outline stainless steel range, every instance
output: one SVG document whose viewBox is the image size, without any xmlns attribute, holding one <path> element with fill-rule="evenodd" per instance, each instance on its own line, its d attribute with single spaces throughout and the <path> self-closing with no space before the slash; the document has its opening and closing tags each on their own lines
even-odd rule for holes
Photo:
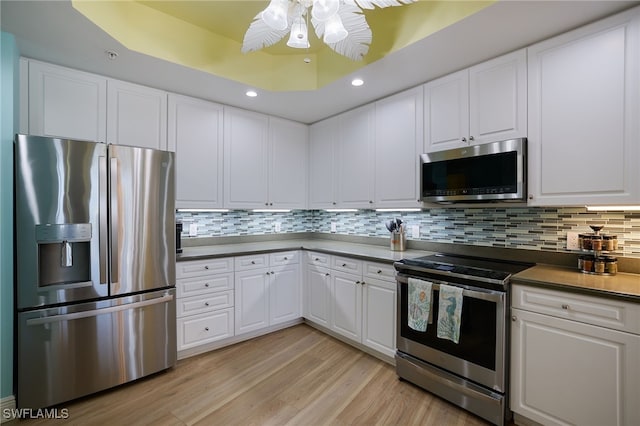
<svg viewBox="0 0 640 426">
<path fill-rule="evenodd" d="M 405 259 L 395 263 L 398 293 L 396 369 L 398 376 L 423 388 L 497 425 L 503 425 L 508 415 L 507 392 L 508 374 L 508 325 L 507 318 L 509 299 L 509 283 L 511 275 L 534 265 L 525 263 L 507 262 L 456 255 L 437 254 L 413 259 Z M 459 292 L 462 306 L 458 316 L 459 337 L 457 342 L 438 336 L 438 321 L 441 289 L 452 289 Z M 409 324 L 409 279 L 414 282 L 425 283 L 430 289 L 429 312 L 425 331 Z"/>
</svg>

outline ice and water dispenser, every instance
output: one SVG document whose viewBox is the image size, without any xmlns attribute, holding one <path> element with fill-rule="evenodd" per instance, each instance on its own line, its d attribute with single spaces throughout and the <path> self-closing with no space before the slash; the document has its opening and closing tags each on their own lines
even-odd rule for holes
<svg viewBox="0 0 640 426">
<path fill-rule="evenodd" d="M 91 223 L 66 223 L 64 224 L 42 224 L 36 225 L 36 238 L 38 246 L 38 287 L 44 287 L 60 285 L 86 284 L 91 282 L 91 262 L 90 243 L 92 235 Z"/>
</svg>

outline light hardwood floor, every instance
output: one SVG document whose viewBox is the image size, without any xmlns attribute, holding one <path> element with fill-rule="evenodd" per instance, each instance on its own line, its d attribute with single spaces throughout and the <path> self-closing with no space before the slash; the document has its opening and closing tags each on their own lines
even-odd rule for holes
<svg viewBox="0 0 640 426">
<path fill-rule="evenodd" d="M 306 325 L 302 324 L 245 342 L 180 361 L 172 369 L 102 393 L 65 404 L 57 408 L 68 408 L 69 418 L 63 423 L 83 425 L 347 425 L 487 425 L 483 420 L 397 378 L 393 367 Z M 37 425 L 55 423 L 49 419 L 12 422 L 8 425 Z"/>
</svg>

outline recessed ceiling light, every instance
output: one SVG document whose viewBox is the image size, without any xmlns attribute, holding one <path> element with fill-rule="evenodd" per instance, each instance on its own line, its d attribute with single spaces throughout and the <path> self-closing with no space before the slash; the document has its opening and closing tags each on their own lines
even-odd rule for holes
<svg viewBox="0 0 640 426">
<path fill-rule="evenodd" d="M 361 86 L 365 83 L 364 82 L 362 79 L 358 78 L 352 80 L 351 84 L 356 87 Z"/>
<path fill-rule="evenodd" d="M 248 90 L 246 93 L 246 96 L 251 97 L 257 97 L 257 95 L 258 95 L 256 91 L 252 90 Z"/>
</svg>

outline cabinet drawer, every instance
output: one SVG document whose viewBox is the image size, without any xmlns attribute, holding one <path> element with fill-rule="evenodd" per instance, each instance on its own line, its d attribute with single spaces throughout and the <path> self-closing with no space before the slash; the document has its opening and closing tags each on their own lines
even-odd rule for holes
<svg viewBox="0 0 640 426">
<path fill-rule="evenodd" d="M 299 263 L 299 252 L 295 251 L 291 251 L 287 252 L 282 252 L 274 253 L 270 254 L 269 258 L 270 266 L 280 266 Z"/>
<path fill-rule="evenodd" d="M 268 266 L 269 254 L 260 254 L 258 255 L 252 255 L 236 257 L 235 260 L 235 270 L 237 271 L 248 270 L 267 267 Z"/>
<path fill-rule="evenodd" d="M 321 266 L 329 268 L 330 264 L 331 256 L 327 254 L 315 252 L 307 252 L 307 263 L 310 265 L 314 265 Z"/>
<path fill-rule="evenodd" d="M 233 272 L 234 266 L 234 258 L 220 258 L 218 259 L 211 259 L 192 261 L 177 262 L 176 267 L 176 278 L 178 279 L 182 278 L 229 272 Z"/>
<path fill-rule="evenodd" d="M 190 316 L 183 318 L 178 318 L 177 323 L 177 332 L 178 350 L 182 350 L 230 337 L 234 336 L 234 315 L 233 308 L 228 308 L 209 313 Z"/>
<path fill-rule="evenodd" d="M 640 334 L 640 304 L 593 296 L 527 286 L 513 285 L 512 307 L 573 320 L 617 330 Z"/>
<path fill-rule="evenodd" d="M 233 307 L 234 303 L 234 290 L 226 290 L 228 291 L 217 292 L 209 294 L 199 295 L 183 298 L 178 298 L 176 307 L 177 317 L 179 318 L 190 315 L 216 311 L 221 309 Z"/>
<path fill-rule="evenodd" d="M 176 286 L 176 293 L 178 298 L 206 294 L 212 292 L 230 290 L 234 290 L 234 273 L 229 273 L 205 276 L 178 280 Z"/>
<path fill-rule="evenodd" d="M 362 275 L 362 263 L 361 261 L 339 256 L 335 256 L 332 258 L 331 269 L 342 271 L 358 275 Z"/>
<path fill-rule="evenodd" d="M 396 271 L 393 265 L 389 265 L 385 264 L 370 262 L 364 262 L 364 274 L 363 274 L 365 278 L 373 278 L 388 281 L 395 281 L 395 277 Z"/>
</svg>

